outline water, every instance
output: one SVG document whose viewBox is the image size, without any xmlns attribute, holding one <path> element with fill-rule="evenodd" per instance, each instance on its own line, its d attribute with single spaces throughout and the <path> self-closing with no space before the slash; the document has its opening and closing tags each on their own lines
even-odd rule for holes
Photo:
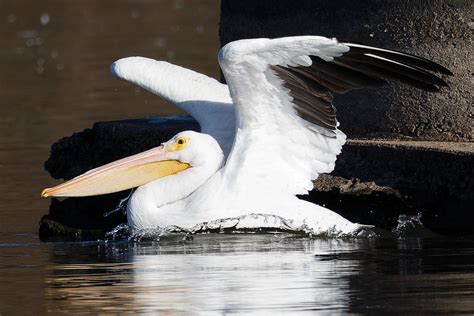
<svg viewBox="0 0 474 316">
<path fill-rule="evenodd" d="M 394 233 L 367 235 L 363 238 L 311 238 L 306 234 L 271 233 L 265 234 L 195 234 L 167 231 L 158 238 L 130 238 L 125 234 L 106 241 L 41 243 L 37 236 L 39 218 L 47 212 L 49 200 L 39 198 L 40 189 L 56 184 L 41 168 L 49 153 L 49 146 L 57 139 L 89 127 L 95 122 L 158 115 L 182 114 L 176 108 L 146 92 L 113 78 L 108 71 L 109 64 L 120 57 L 139 55 L 170 61 L 219 78 L 217 65 L 219 1 L 211 1 L 68 1 L 0 0 L 0 193 L 0 314 L 89 313 L 112 314 L 130 312 L 228 312 L 257 313 L 308 311 L 345 312 L 473 312 L 474 306 L 474 240 L 450 239 L 433 235 L 424 229 L 419 218 L 403 218 Z"/>
<path fill-rule="evenodd" d="M 0 250 L 2 254 L 0 264 L 0 313 L 7 315 L 14 311 L 19 313 L 58 312 L 72 313 L 157 312 L 266 312 L 322 311 L 331 312 L 405 312 L 418 313 L 472 312 L 474 297 L 474 244 L 473 240 L 445 239 L 390 239 L 376 238 L 352 240 L 336 239 L 313 239 L 285 234 L 243 235 L 219 235 L 213 234 L 197 235 L 191 240 L 185 240 L 180 236 L 156 242 L 109 241 L 74 243 L 38 243 L 32 235 L 4 235 L 0 235 Z"/>
<path fill-rule="evenodd" d="M 58 183 L 43 171 L 42 165 L 49 155 L 50 145 L 58 139 L 92 126 L 93 122 L 134 118 L 140 118 L 150 115 L 167 115 L 184 114 L 175 107 L 145 91 L 125 82 L 113 78 L 109 71 L 109 65 L 119 58 L 136 55 L 169 61 L 198 71 L 219 79 L 219 70 L 217 61 L 218 39 L 219 1 L 148 1 L 118 2 L 114 0 L 61 2 L 50 0 L 1 0 L 0 5 L 0 177 L 0 232 L 35 232 L 38 228 L 38 219 L 48 210 L 49 200 L 37 198 L 42 189 Z"/>
</svg>

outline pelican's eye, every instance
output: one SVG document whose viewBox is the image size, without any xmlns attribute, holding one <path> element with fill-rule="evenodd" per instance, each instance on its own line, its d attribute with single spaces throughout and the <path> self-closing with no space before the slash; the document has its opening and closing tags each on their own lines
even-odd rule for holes
<svg viewBox="0 0 474 316">
<path fill-rule="evenodd" d="M 188 142 L 188 138 L 183 136 L 176 138 L 175 140 L 171 145 L 169 149 L 169 151 L 177 151 L 181 150 L 186 146 Z"/>
</svg>

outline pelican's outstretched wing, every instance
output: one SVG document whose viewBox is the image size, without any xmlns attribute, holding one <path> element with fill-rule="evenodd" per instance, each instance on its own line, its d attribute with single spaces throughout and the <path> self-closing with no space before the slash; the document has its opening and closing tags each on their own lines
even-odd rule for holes
<svg viewBox="0 0 474 316">
<path fill-rule="evenodd" d="M 232 42 L 223 47 L 219 54 L 219 61 L 230 90 L 236 113 L 236 137 L 223 174 L 228 185 L 246 186 L 246 194 L 260 193 L 264 190 L 286 194 L 302 194 L 313 188 L 312 179 L 316 179 L 318 174 L 332 172 L 337 157 L 345 140 L 345 135 L 337 129 L 336 111 L 332 104 L 332 93 L 344 93 L 350 90 L 385 85 L 385 79 L 396 79 L 427 90 L 435 91 L 446 83 L 425 70 L 431 70 L 450 73 L 446 68 L 424 59 L 401 53 L 355 44 L 339 43 L 336 39 L 314 36 L 299 36 L 275 39 L 254 39 Z"/>
<path fill-rule="evenodd" d="M 235 120 L 234 109 L 227 85 L 223 84 L 212 78 L 194 71 L 162 61 L 141 57 L 127 57 L 114 62 L 110 67 L 112 74 L 119 78 L 137 85 L 153 93 L 174 104 L 194 117 L 200 125 L 202 132 L 213 136 L 219 143 L 226 155 L 231 148 L 234 136 L 234 126 Z"/>
</svg>

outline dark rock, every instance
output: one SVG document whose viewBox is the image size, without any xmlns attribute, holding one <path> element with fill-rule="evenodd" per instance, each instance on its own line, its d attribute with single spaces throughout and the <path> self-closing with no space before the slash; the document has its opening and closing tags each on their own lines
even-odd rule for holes
<svg viewBox="0 0 474 316">
<path fill-rule="evenodd" d="M 370 162 L 364 163 L 357 159 L 352 166 L 354 168 L 364 168 L 357 174 L 370 181 L 365 182 L 358 178 L 351 178 L 351 167 L 346 163 L 337 164 L 334 174 L 343 174 L 346 178 L 332 175 L 322 175 L 315 183 L 315 189 L 306 196 L 300 196 L 300 198 L 322 205 L 355 222 L 370 224 L 389 230 L 396 228 L 400 215 L 421 215 L 421 222 L 432 231 L 445 235 L 474 235 L 474 229 L 471 224 L 474 217 L 472 210 L 474 203 L 473 193 L 467 187 L 459 192 L 450 192 L 450 181 L 446 181 L 446 186 L 440 183 L 430 190 L 430 174 L 436 174 L 438 170 L 443 169 L 443 165 L 437 165 L 436 159 L 431 161 L 432 171 L 422 170 L 406 180 L 413 179 L 413 183 L 398 181 L 401 176 L 396 170 L 390 174 L 386 173 L 377 174 L 371 167 Z M 472 171 L 465 172 L 465 169 L 459 169 L 452 178 L 461 177 L 461 173 L 465 173 L 465 178 L 472 187 Z M 409 160 L 402 158 L 400 164 L 411 166 L 416 166 L 418 160 Z M 373 155 L 377 156 L 381 147 L 371 147 L 363 149 Z M 394 186 L 381 186 L 373 182 L 378 180 Z M 426 184 L 416 181 L 426 175 Z M 347 151 L 340 156 L 347 159 L 351 151 Z M 451 159 L 455 161 L 460 157 L 453 154 Z M 469 157 L 472 165 L 474 158 L 472 153 Z M 403 149 L 398 149 L 403 153 Z"/>
<path fill-rule="evenodd" d="M 474 203 L 474 143 L 452 143 L 447 147 L 445 143 L 405 142 L 375 141 L 349 141 L 339 158 L 334 171 L 331 175 L 349 178 L 353 177 L 365 182 L 373 182 L 380 186 L 395 188 L 400 195 L 397 199 L 395 194 L 376 188 L 371 195 L 359 198 L 361 194 L 345 194 L 339 189 L 334 193 L 343 193 L 338 196 L 339 202 L 334 204 L 327 201 L 327 206 L 353 221 L 368 222 L 383 228 L 395 227 L 399 214 L 422 214 L 422 222 L 431 230 L 444 234 L 474 234 L 474 229 L 470 223 L 474 218 L 472 210 Z M 377 205 L 380 201 L 384 205 Z"/>
<path fill-rule="evenodd" d="M 49 210 L 49 214 L 43 216 L 40 222 L 40 229 L 39 234 L 41 239 L 46 239 L 52 237 L 59 238 L 78 239 L 103 238 L 106 232 L 111 230 L 118 225 L 127 222 L 126 216 L 122 210 L 118 210 L 106 216 L 104 215 L 110 212 L 117 208 L 121 200 L 125 198 L 130 194 L 130 190 L 106 195 L 78 198 L 68 198 L 61 201 L 55 198 L 52 199 Z"/>
<path fill-rule="evenodd" d="M 343 152 L 338 159 L 336 168 L 332 175 L 357 178 L 363 181 L 373 181 L 379 185 L 414 192 L 429 192 L 438 197 L 445 199 L 454 198 L 464 200 L 474 200 L 474 171 L 472 167 L 474 162 L 474 143 L 451 143 L 453 147 L 449 150 L 440 148 L 441 144 L 434 142 L 431 147 L 423 146 L 424 142 L 417 145 L 418 142 L 363 141 L 349 141 L 343 148 Z"/>
<path fill-rule="evenodd" d="M 428 58 L 445 66 L 453 72 L 454 76 L 444 78 L 449 83 L 449 88 L 443 88 L 440 93 L 428 93 L 396 82 L 382 89 L 354 91 L 336 98 L 335 102 L 341 127 L 351 138 L 363 138 L 382 137 L 395 139 L 411 138 L 429 140 L 473 140 L 472 118 L 472 78 L 473 60 L 472 17 L 474 13 L 474 6 L 472 0 L 441 0 L 437 1 L 415 0 L 384 1 L 380 0 L 355 1 L 349 0 L 283 0 L 279 1 L 263 0 L 258 1 L 248 0 L 221 0 L 220 37 L 221 45 L 235 40 L 247 38 L 292 36 L 293 35 L 320 35 L 380 47 L 402 51 Z"/>
<path fill-rule="evenodd" d="M 399 215 L 404 214 L 413 215 L 422 214 L 421 220 L 430 230 L 445 234 L 472 234 L 474 215 L 471 210 L 474 201 L 473 174 L 474 147 L 472 143 L 458 143 L 371 141 L 348 141 L 338 159 L 335 171 L 330 175 L 321 175 L 314 185 L 316 189 L 302 198 L 325 206 L 356 222 L 375 225 L 387 229 L 396 228 Z M 97 166 L 154 147 L 167 140 L 180 131 L 189 129 L 198 130 L 199 126 L 190 117 L 176 117 L 172 119 L 156 118 L 97 123 L 93 128 L 63 139 L 53 145 L 46 167 L 55 177 L 68 179 Z M 101 237 L 117 225 L 126 222 L 126 216 L 119 211 L 104 218 L 104 213 L 114 210 L 123 198 L 128 196 L 129 190 L 109 195 L 81 198 L 53 199 L 50 208 L 50 212 L 42 218 L 40 225 L 40 238 L 63 237 L 75 239 Z"/>
</svg>

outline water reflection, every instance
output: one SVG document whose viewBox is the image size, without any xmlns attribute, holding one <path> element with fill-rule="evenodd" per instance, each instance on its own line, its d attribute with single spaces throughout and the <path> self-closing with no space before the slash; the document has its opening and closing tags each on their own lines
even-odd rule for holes
<svg viewBox="0 0 474 316">
<path fill-rule="evenodd" d="M 85 245 L 79 262 L 84 259 L 82 255 L 90 256 L 94 246 L 100 262 L 70 264 L 70 258 L 61 250 L 55 258 L 58 264 L 51 268 L 48 280 L 47 296 L 58 310 L 74 310 L 85 306 L 98 311 L 110 308 L 127 309 L 143 312 L 155 310 L 168 311 L 222 311 L 279 310 L 346 309 L 348 302 L 347 294 L 348 281 L 345 277 L 354 270 L 354 261 L 326 261 L 314 256 L 314 252 L 354 251 L 358 244 L 339 240 L 313 240 L 305 238 L 290 238 L 282 236 L 211 236 L 197 236 L 192 242 L 183 243 L 171 241 L 165 243 L 133 244 L 128 243 L 92 245 Z M 57 297 L 66 301 L 58 306 Z M 119 305 L 111 306 L 111 300 Z"/>
<path fill-rule="evenodd" d="M 124 242 L 80 244 L 55 244 L 46 278 L 48 286 L 46 290 L 48 310 L 75 312 L 86 309 L 90 311 L 123 311 L 146 312 L 156 311 L 185 312 L 212 311 L 218 312 L 281 311 L 387 311 L 422 311 L 426 312 L 467 311 L 472 307 L 474 276 L 474 242 L 409 239 L 402 240 L 388 239 L 347 240 L 296 238 L 285 235 L 200 235 L 190 242 L 182 242 L 181 238 L 164 242 L 139 244 Z M 451 247 L 457 243 L 457 251 Z"/>
</svg>

